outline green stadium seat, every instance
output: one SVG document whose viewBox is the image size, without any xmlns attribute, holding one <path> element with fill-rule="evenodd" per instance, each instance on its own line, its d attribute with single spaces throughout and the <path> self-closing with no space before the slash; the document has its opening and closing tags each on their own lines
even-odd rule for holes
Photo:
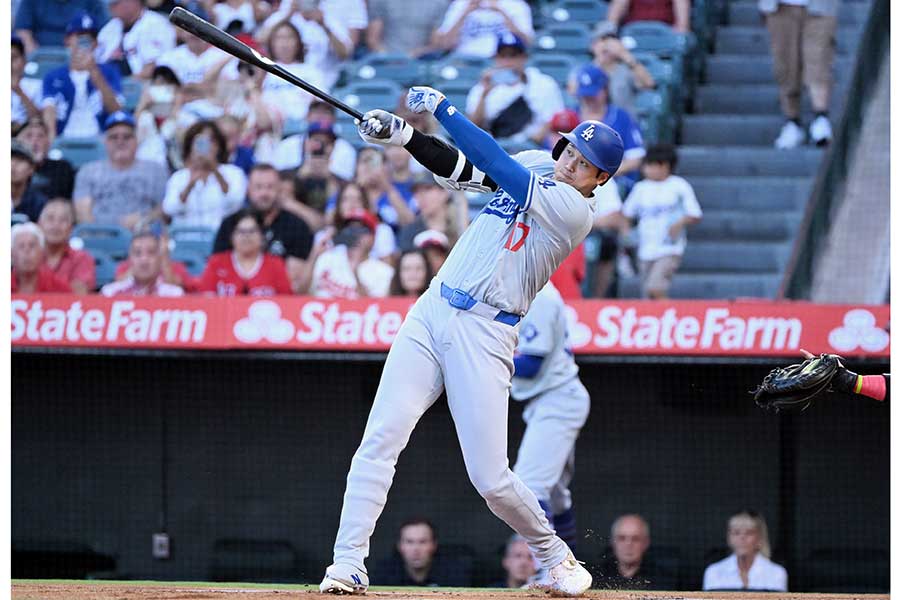
<svg viewBox="0 0 900 600">
<path fill-rule="evenodd" d="M 102 251 L 94 249 L 90 252 L 95 261 L 95 267 L 96 287 L 98 289 L 115 280 L 115 274 L 117 266 L 117 261 L 108 254 Z"/>
<path fill-rule="evenodd" d="M 197 253 L 205 259 L 212 251 L 217 231 L 201 226 L 172 226 L 169 231 L 169 238 L 174 245 L 173 251 L 181 251 Z"/>
<path fill-rule="evenodd" d="M 55 141 L 52 147 L 58 150 L 62 153 L 62 157 L 71 163 L 76 170 L 85 164 L 92 161 L 104 159 L 106 155 L 104 143 L 102 137 L 82 138 L 72 138 L 58 137 Z"/>
<path fill-rule="evenodd" d="M 427 63 L 412 58 L 404 54 L 370 54 L 362 59 L 345 67 L 348 82 L 367 81 L 375 79 L 392 81 L 403 87 L 408 87 L 414 85 L 427 85 L 430 80 L 430 69 Z"/>
<path fill-rule="evenodd" d="M 126 228 L 115 225 L 104 225 L 89 223 L 85 223 L 76 226 L 73 231 L 72 240 L 80 240 L 83 244 L 83 248 L 93 254 L 98 251 L 106 254 L 115 260 L 122 260 L 127 257 L 132 235 Z"/>
<path fill-rule="evenodd" d="M 568 79 L 573 70 L 579 66 L 579 61 L 569 54 L 557 53 L 539 53 L 530 57 L 528 65 L 537 68 L 542 72 L 554 78 L 561 88 L 565 88 Z"/>
<path fill-rule="evenodd" d="M 377 108 L 392 111 L 397 107 L 404 89 L 396 83 L 388 80 L 373 80 L 367 81 L 354 81 L 342 88 L 333 91 L 333 95 L 354 108 L 363 112 Z"/>
<path fill-rule="evenodd" d="M 451 104 L 464 110 L 466 106 L 466 101 L 468 94 L 471 89 L 477 82 L 477 80 L 473 82 L 469 81 L 449 81 L 440 85 L 440 91 L 447 97 Z"/>
<path fill-rule="evenodd" d="M 124 109 L 129 112 L 133 113 L 135 110 L 140 100 L 143 89 L 143 85 L 141 81 L 129 77 L 122 79 L 122 94 L 125 100 Z"/>
<path fill-rule="evenodd" d="M 206 257 L 200 253 L 189 250 L 182 249 L 177 246 L 170 255 L 171 260 L 183 263 L 191 275 L 198 277 L 203 273 L 206 263 Z"/>
<path fill-rule="evenodd" d="M 547 27 L 537 33 L 534 49 L 535 53 L 553 52 L 558 53 L 569 53 L 577 59 L 584 58 L 589 58 L 591 41 L 589 28 L 582 24 L 554 24 Z"/>
<path fill-rule="evenodd" d="M 25 69 L 25 76 L 41 79 L 50 71 L 68 63 L 68 51 L 66 47 L 44 46 L 33 51 L 27 58 Z"/>
<path fill-rule="evenodd" d="M 443 85 L 450 81 L 462 81 L 473 85 L 479 81 L 483 72 L 493 64 L 490 59 L 471 57 L 451 56 L 432 63 L 430 67 L 431 81 L 443 91 Z"/>
<path fill-rule="evenodd" d="M 641 126 L 642 134 L 645 139 L 645 143 L 654 143 L 664 141 L 673 141 L 673 135 L 670 111 L 666 108 L 663 95 L 655 91 L 645 91 L 638 94 L 635 98 L 635 115 L 638 119 Z"/>
<path fill-rule="evenodd" d="M 606 19 L 608 8 L 607 3 L 597 0 L 560 0 L 545 4 L 540 11 L 543 15 L 543 22 L 547 24 L 556 23 L 581 23 L 592 27 L 598 22 Z"/>
</svg>

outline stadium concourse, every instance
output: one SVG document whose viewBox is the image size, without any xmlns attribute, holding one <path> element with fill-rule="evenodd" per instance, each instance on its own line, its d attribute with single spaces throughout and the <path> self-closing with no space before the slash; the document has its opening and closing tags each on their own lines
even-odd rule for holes
<svg viewBox="0 0 900 600">
<path fill-rule="evenodd" d="M 335 597 L 328 594 L 321 594 L 312 586 L 227 585 L 160 583 L 143 584 L 136 583 L 26 582 L 14 582 L 12 586 L 12 600 L 143 600 L 284 600 L 288 597 L 323 600 Z M 591 590 L 583 597 L 593 600 L 810 600 L 821 598 L 820 594 L 757 592 L 695 592 L 613 591 Z M 377 588 L 368 592 L 365 597 L 375 600 L 499 600 L 545 598 L 545 594 L 532 591 L 469 589 L 442 590 L 425 588 L 398 590 Z M 828 600 L 889 600 L 888 594 L 828 594 Z"/>
</svg>

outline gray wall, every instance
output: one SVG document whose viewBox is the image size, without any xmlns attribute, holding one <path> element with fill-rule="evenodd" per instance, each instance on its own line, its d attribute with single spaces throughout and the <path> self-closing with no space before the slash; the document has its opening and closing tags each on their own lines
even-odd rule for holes
<svg viewBox="0 0 900 600">
<path fill-rule="evenodd" d="M 14 352 L 12 359 L 12 533 L 14 548 L 63 540 L 78 542 L 115 558 L 119 577 L 200 580 L 210 577 L 214 541 L 225 538 L 289 540 L 301 556 L 296 578 L 315 582 L 330 559 L 347 467 L 362 432 L 380 372 L 379 362 L 327 362 L 227 356 L 87 356 Z M 778 559 L 788 565 L 793 590 L 815 585 L 803 576 L 803 561 L 814 548 L 889 549 L 889 411 L 886 405 L 835 396 L 794 418 L 761 413 L 745 395 L 770 365 L 582 365 L 582 376 L 593 397 L 592 413 L 579 440 L 574 495 L 582 535 L 580 557 L 591 565 L 603 555 L 610 523 L 621 511 L 640 511 L 650 520 L 654 544 L 678 548 L 682 558 L 683 587 L 697 589 L 709 551 L 724 546 L 725 520 L 744 506 L 759 510 L 767 517 Z M 478 554 L 480 582 L 494 580 L 498 550 L 510 531 L 491 514 L 467 480 L 446 403 L 440 400 L 422 421 L 401 459 L 386 509 L 373 538 L 370 566 L 390 553 L 398 523 L 412 515 L 426 515 L 435 522 L 442 542 L 470 545 Z M 164 528 L 172 538 L 172 558 L 160 561 L 151 557 L 151 534 Z M 510 460 L 522 435 L 521 405 L 512 402 L 510 420 Z"/>
</svg>

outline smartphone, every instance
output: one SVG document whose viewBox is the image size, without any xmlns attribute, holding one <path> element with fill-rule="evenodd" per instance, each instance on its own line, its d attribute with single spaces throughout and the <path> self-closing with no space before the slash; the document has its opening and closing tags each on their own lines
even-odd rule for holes
<svg viewBox="0 0 900 600">
<path fill-rule="evenodd" d="M 512 85 L 520 81 L 520 75 L 511 69 L 498 69 L 491 73 L 491 79 L 494 85 Z"/>
<path fill-rule="evenodd" d="M 166 85 L 151 85 L 148 90 L 148 94 L 153 102 L 161 104 L 172 103 L 174 100 L 174 90 L 172 86 Z"/>
</svg>

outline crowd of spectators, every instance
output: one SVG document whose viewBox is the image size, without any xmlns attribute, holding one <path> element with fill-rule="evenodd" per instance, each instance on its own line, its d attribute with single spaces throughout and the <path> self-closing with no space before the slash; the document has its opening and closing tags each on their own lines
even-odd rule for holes
<svg viewBox="0 0 900 600">
<path fill-rule="evenodd" d="M 440 545 L 434 524 L 426 518 L 415 517 L 407 520 L 400 526 L 394 552 L 378 561 L 371 575 L 373 585 L 398 586 L 472 587 L 474 556 L 465 546 Z M 618 516 L 611 525 L 607 547 L 601 560 L 593 569 L 596 586 L 606 589 L 669 591 L 683 589 L 680 556 L 670 548 L 651 546 L 650 525 L 641 514 L 629 513 Z M 726 528 L 727 552 L 716 547 L 712 554 L 728 556 L 708 565 L 703 574 L 703 589 L 719 591 L 753 590 L 762 591 L 788 591 L 787 570 L 771 560 L 771 548 L 765 519 L 754 511 L 743 510 L 729 517 Z M 512 535 L 501 548 L 499 564 L 503 572 L 502 579 L 490 583 L 493 588 L 524 588 L 541 577 L 540 567 L 523 537 Z"/>
<path fill-rule="evenodd" d="M 344 65 L 369 53 L 398 52 L 427 61 L 446 56 L 493 59 L 464 101 L 466 114 L 496 138 L 548 149 L 582 119 L 599 119 L 617 129 L 625 142 L 625 159 L 613 185 L 597 188 L 601 201 L 594 228 L 603 248 L 591 274 L 580 246 L 553 278 L 566 298 L 609 294 L 616 273 L 647 272 L 646 295 L 664 298 L 678 259 L 646 254 L 665 219 L 673 240 L 665 249 L 672 256 L 683 252 L 685 227 L 699 219 L 699 208 L 687 182 L 674 176 L 657 175 L 633 110 L 635 93 L 656 87 L 652 76 L 617 37 L 620 24 L 651 17 L 672 24 L 676 31 L 688 31 L 689 0 L 666 2 L 615 0 L 594 29 L 589 50 L 594 57 L 561 81 L 528 64 L 536 37 L 531 6 L 523 0 L 438 0 L 426 3 L 383 0 L 72 0 L 59 9 L 56 2 L 34 0 L 15 6 L 12 46 L 12 211 L 43 229 L 47 265 L 58 265 L 64 229 L 72 251 L 95 250 L 77 235 L 81 224 L 121 227 L 135 237 L 116 273 L 116 284 L 102 293 L 172 294 L 175 286 L 184 292 L 224 296 L 238 294 L 307 294 L 324 297 L 354 298 L 420 294 L 468 224 L 471 194 L 446 190 L 402 148 L 365 146 L 342 132 L 334 108 L 274 76 L 239 61 L 170 24 L 164 15 L 178 4 L 217 24 L 298 76 L 327 91 L 334 89 Z M 177 240 L 166 232 L 190 228 L 208 231 L 215 240 L 199 268 L 172 257 Z M 102 139 L 106 157 L 73 167 L 55 141 Z M 66 60 L 37 79 L 25 75 L 27 58 L 37 50 L 64 46 Z M 59 201 L 69 201 L 73 223 L 49 235 L 41 212 L 59 212 Z M 72 270 L 53 270 L 76 293 L 95 293 L 105 281 L 74 277 Z M 423 131 L 441 135 L 432 118 L 407 113 L 400 97 L 394 109 Z M 157 238 L 159 265 L 142 262 L 150 237 Z M 626 243 L 630 219 L 638 220 L 639 250 Z M 127 83 L 139 96 L 129 107 L 124 95 Z M 642 175 L 660 185 L 635 185 Z M 143 277 L 158 270 L 159 286 Z M 84 254 L 78 272 L 91 270 Z"/>
</svg>

